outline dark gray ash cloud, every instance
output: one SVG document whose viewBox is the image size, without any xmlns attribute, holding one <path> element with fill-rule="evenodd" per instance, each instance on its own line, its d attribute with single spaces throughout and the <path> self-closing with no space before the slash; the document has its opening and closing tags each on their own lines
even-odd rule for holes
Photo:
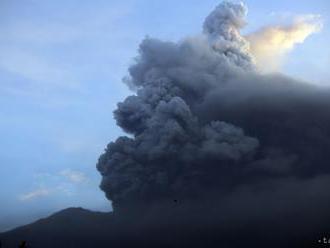
<svg viewBox="0 0 330 248">
<path fill-rule="evenodd" d="M 185 202 L 202 202 L 207 199 L 216 204 L 218 211 L 225 215 L 229 224 L 238 218 L 272 219 L 276 216 L 287 216 L 295 218 L 294 211 L 301 205 L 300 214 L 310 220 L 313 207 L 323 214 L 330 201 L 324 197 L 323 186 L 329 185 L 330 162 L 330 90 L 303 83 L 279 74 L 261 75 L 255 67 L 254 59 L 249 50 L 249 44 L 240 34 L 240 30 L 245 24 L 246 7 L 242 4 L 223 2 L 205 20 L 202 34 L 177 43 L 148 38 L 141 42 L 136 63 L 129 68 L 128 84 L 136 89 L 136 94 L 128 97 L 120 103 L 114 113 L 117 123 L 129 136 L 121 137 L 108 145 L 104 154 L 100 157 L 97 167 L 102 176 L 101 188 L 112 202 L 115 211 L 140 206 L 149 207 L 176 199 Z M 315 203 L 312 207 L 310 201 Z"/>
</svg>

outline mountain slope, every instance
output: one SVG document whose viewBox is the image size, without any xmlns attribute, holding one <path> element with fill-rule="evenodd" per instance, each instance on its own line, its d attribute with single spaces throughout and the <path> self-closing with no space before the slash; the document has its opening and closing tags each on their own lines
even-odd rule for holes
<svg viewBox="0 0 330 248">
<path fill-rule="evenodd" d="M 20 227 L 10 231 L 0 234 L 0 238 L 4 248 L 9 247 L 17 247 L 20 241 L 25 240 L 30 247 L 93 247 L 97 241 L 101 244 L 106 239 L 110 239 L 108 230 L 111 225 L 112 213 L 106 213 L 94 212 L 79 208 L 68 208 L 52 215 L 50 217 L 38 220 L 34 223 Z"/>
<path fill-rule="evenodd" d="M 23 240 L 27 242 L 27 248 L 66 248 L 131 247 L 176 247 L 180 248 L 189 247 L 209 247 L 246 248 L 271 247 L 292 248 L 297 247 L 301 248 L 322 247 L 318 240 L 327 234 L 326 230 L 330 230 L 329 225 L 318 224 L 315 228 L 305 229 L 308 231 L 299 230 L 296 224 L 292 225 L 291 219 L 265 220 L 260 222 L 252 219 L 237 222 L 233 220 L 227 221 L 223 217 L 221 221 L 206 211 L 184 213 L 178 206 L 170 210 L 162 209 L 156 212 L 149 211 L 143 216 L 140 211 L 138 215 L 133 216 L 124 214 L 120 216 L 109 213 L 92 212 L 81 208 L 72 208 L 66 209 L 31 224 L 17 228 L 11 231 L 0 234 L 0 239 L 2 243 L 2 248 L 18 247 L 19 243 Z M 311 223 L 306 221 L 304 225 L 308 227 Z"/>
</svg>

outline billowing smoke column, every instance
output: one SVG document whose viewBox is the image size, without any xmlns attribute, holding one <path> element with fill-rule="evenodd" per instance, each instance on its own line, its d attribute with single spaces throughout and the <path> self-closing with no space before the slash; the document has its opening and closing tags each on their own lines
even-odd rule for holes
<svg viewBox="0 0 330 248">
<path fill-rule="evenodd" d="M 330 185 L 328 178 L 330 155 L 330 104 L 328 91 L 298 82 L 281 75 L 260 75 L 256 72 L 253 58 L 249 52 L 249 43 L 238 33 L 245 23 L 244 18 L 247 11 L 244 5 L 225 2 L 219 5 L 205 20 L 202 35 L 187 39 L 179 43 L 165 42 L 154 39 L 145 39 L 140 46 L 136 64 L 129 68 L 130 77 L 129 84 L 138 90 L 136 94 L 128 97 L 120 103 L 114 113 L 118 125 L 130 136 L 121 137 L 108 145 L 104 154 L 100 157 L 97 167 L 102 176 L 101 188 L 112 202 L 115 211 L 131 207 L 144 206 L 165 202 L 169 199 L 201 199 L 205 196 L 212 198 L 229 208 L 235 209 L 242 204 L 248 206 L 256 202 L 264 208 L 260 215 L 269 213 L 275 204 L 269 204 L 274 198 L 269 197 L 268 191 L 275 192 L 277 197 L 285 193 L 286 198 L 299 203 L 294 192 L 298 188 L 314 196 L 315 205 L 324 205 L 319 193 L 318 178 L 322 178 L 321 185 Z M 284 211 L 294 206 L 283 204 L 279 208 Z M 244 215 L 249 206 L 238 212 Z M 308 191 L 312 184 L 317 192 Z"/>
<path fill-rule="evenodd" d="M 205 37 L 198 39 L 187 40 L 179 44 L 150 39 L 144 40 L 140 46 L 140 55 L 135 65 L 130 68 L 131 83 L 138 88 L 137 94 L 129 97 L 123 102 L 118 104 L 118 108 L 115 112 L 115 117 L 119 126 L 135 137 L 120 137 L 115 143 L 110 143 L 105 153 L 100 157 L 98 168 L 103 177 L 101 188 L 106 192 L 108 198 L 112 200 L 114 207 L 122 204 L 141 201 L 146 202 L 159 200 L 164 197 L 189 194 L 199 184 L 203 184 L 204 174 L 212 173 L 222 167 L 233 166 L 249 159 L 255 152 L 258 146 L 258 139 L 245 135 L 242 129 L 231 124 L 217 120 L 205 122 L 194 111 L 195 104 L 202 100 L 205 93 L 220 84 L 225 84 L 225 77 L 230 77 L 238 71 L 249 70 L 253 67 L 250 56 L 242 48 L 246 46 L 245 41 L 238 33 L 238 29 L 242 26 L 246 10 L 244 5 L 236 5 L 228 3 L 223 3 L 206 20 L 204 26 Z M 212 161 L 212 166 L 208 169 L 204 161 Z"/>
</svg>

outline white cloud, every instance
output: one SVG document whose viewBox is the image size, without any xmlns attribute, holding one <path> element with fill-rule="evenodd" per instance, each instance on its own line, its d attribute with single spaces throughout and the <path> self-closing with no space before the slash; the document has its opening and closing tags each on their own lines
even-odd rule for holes
<svg viewBox="0 0 330 248">
<path fill-rule="evenodd" d="M 127 16 L 133 9 L 130 3 L 104 3 L 83 4 L 73 13 L 68 6 L 64 11 L 61 4 L 52 4 L 53 8 L 49 8 L 48 4 L 41 1 L 37 1 L 27 16 L 19 14 L 26 9 L 30 9 L 30 4 L 26 3 L 13 4 L 4 17 L 4 21 L 0 23 L 0 29 L 4 34 L 0 42 L 0 72 L 5 75 L 0 75 L 1 84 L 0 95 L 18 96 L 22 99 L 38 99 L 44 105 L 50 101 L 54 101 L 59 104 L 63 104 L 62 98 L 64 94 L 79 96 L 85 92 L 90 83 L 94 83 L 94 79 L 90 80 L 94 75 L 99 76 L 103 67 L 104 75 L 107 79 L 113 72 L 109 71 L 108 64 L 116 50 L 110 48 L 118 43 L 117 37 L 127 36 L 132 33 L 118 25 L 121 19 Z M 76 99 L 68 97 L 66 102 L 71 102 Z M 105 60 L 105 52 L 110 59 Z M 118 61 L 116 57 L 112 61 Z"/>
<path fill-rule="evenodd" d="M 61 171 L 53 174 L 49 173 L 39 173 L 35 174 L 35 180 L 34 184 L 36 189 L 26 193 L 21 194 L 18 198 L 19 200 L 24 202 L 33 200 L 41 198 L 52 195 L 72 196 L 76 193 L 78 189 L 77 185 L 80 184 L 89 182 L 89 181 L 85 174 L 82 172 L 68 168 Z"/>
<path fill-rule="evenodd" d="M 322 29 L 322 23 L 320 15 L 314 15 L 310 14 L 306 15 L 295 16 L 291 24 L 287 25 L 276 25 L 268 26 L 246 36 L 247 39 L 250 43 L 250 49 L 256 60 L 258 66 L 263 72 L 277 71 L 279 68 L 286 54 L 292 50 L 296 45 L 304 42 L 306 38 Z"/>
<path fill-rule="evenodd" d="M 21 201 L 27 201 L 34 200 L 34 199 L 47 196 L 51 193 L 50 190 L 43 188 L 42 188 L 29 192 L 26 193 L 21 195 L 19 198 Z"/>
<path fill-rule="evenodd" d="M 70 182 L 78 184 L 78 183 L 82 183 L 87 181 L 87 177 L 83 173 L 79 171 L 75 171 L 70 169 L 64 169 L 66 170 L 62 170 L 59 174 L 69 180 Z"/>
<path fill-rule="evenodd" d="M 70 72 L 70 68 L 59 65 L 51 62 L 49 58 L 44 58 L 47 56 L 42 56 L 35 53 L 25 51 L 16 47 L 9 47 L 0 47 L 0 50 L 2 55 L 0 59 L 0 68 L 10 73 L 26 80 L 31 84 L 39 87 L 37 88 L 43 90 L 47 89 L 51 89 L 60 87 L 63 88 L 77 88 L 79 84 L 77 78 Z"/>
</svg>

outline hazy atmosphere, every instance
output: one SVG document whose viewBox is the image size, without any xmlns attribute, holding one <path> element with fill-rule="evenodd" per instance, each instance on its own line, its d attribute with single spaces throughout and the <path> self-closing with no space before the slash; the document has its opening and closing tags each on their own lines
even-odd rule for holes
<svg viewBox="0 0 330 248">
<path fill-rule="evenodd" d="M 323 211 L 329 202 L 319 200 L 328 197 L 321 189 L 330 186 L 328 162 L 329 135 L 330 39 L 330 3 L 326 0 L 263 1 L 250 0 L 219 5 L 220 1 L 136 1 L 73 1 L 1 0 L 0 5 L 0 26 L 3 36 L 0 42 L 0 135 L 0 173 L 1 177 L 0 198 L 0 232 L 35 220 L 67 207 L 80 207 L 100 211 L 112 211 L 111 202 L 120 211 L 133 204 L 160 202 L 170 195 L 182 199 L 193 192 L 197 195 L 211 195 L 219 185 L 212 176 L 222 171 L 222 190 L 233 189 L 233 195 L 224 197 L 227 207 L 245 201 L 247 216 L 256 198 L 267 206 L 272 205 L 265 185 L 270 181 L 276 194 L 285 193 L 288 198 L 297 198 L 297 205 L 307 203 L 294 193 L 299 189 L 314 197 L 315 203 Z M 254 196 L 251 181 L 257 181 L 263 190 Z M 296 206 L 282 207 L 290 212 Z M 254 100 L 245 106 L 248 97 Z M 174 170 L 172 164 L 183 166 Z M 236 168 L 245 168 L 237 173 Z"/>
</svg>

